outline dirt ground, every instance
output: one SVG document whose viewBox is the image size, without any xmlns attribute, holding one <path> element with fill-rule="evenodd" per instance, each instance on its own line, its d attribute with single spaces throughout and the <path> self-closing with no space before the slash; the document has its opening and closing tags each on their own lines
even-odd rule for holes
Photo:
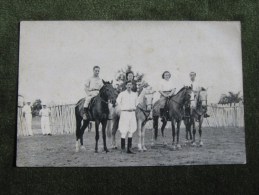
<svg viewBox="0 0 259 195">
<path fill-rule="evenodd" d="M 203 128 L 203 137 L 204 147 L 193 147 L 189 145 L 184 145 L 185 137 L 185 129 L 181 129 L 181 141 L 182 149 L 178 150 L 173 150 L 171 144 L 172 142 L 171 129 L 165 129 L 166 139 L 168 144 L 166 147 L 162 143 L 161 135 L 160 131 L 157 145 L 151 147 L 152 130 L 146 130 L 146 146 L 148 150 L 145 152 L 138 152 L 137 149 L 138 136 L 135 132 L 133 139 L 133 150 L 137 154 L 126 154 L 120 152 L 120 147 L 116 150 L 111 148 L 111 140 L 107 139 L 108 148 L 110 152 L 106 154 L 103 150 L 102 137 L 100 135 L 99 144 L 99 153 L 94 153 L 95 133 L 86 131 L 84 135 L 84 144 L 87 150 L 76 153 L 75 150 L 75 135 L 71 134 L 67 135 L 62 135 L 42 136 L 40 130 L 34 130 L 35 135 L 31 137 L 18 137 L 17 142 L 17 167 L 76 167 L 99 166 L 161 166 L 184 165 L 222 164 L 243 164 L 246 162 L 244 132 L 244 128 Z M 118 132 L 116 136 L 118 147 L 120 144 L 120 133 Z"/>
</svg>

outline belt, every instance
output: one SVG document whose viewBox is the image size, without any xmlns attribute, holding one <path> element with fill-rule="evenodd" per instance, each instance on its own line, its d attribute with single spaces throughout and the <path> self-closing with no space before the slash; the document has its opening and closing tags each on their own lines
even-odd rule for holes
<svg viewBox="0 0 259 195">
<path fill-rule="evenodd" d="M 88 90 L 91 91 L 99 91 L 99 89 L 90 89 L 92 90 Z"/>
<path fill-rule="evenodd" d="M 172 92 L 170 91 L 162 91 L 165 92 Z"/>
<path fill-rule="evenodd" d="M 134 112 L 135 110 L 136 109 L 132 109 L 130 110 L 122 110 L 120 111 L 130 112 Z"/>
</svg>

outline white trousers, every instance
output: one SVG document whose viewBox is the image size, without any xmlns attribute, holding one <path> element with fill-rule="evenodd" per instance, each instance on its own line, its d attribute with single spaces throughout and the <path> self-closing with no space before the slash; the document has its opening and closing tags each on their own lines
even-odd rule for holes
<svg viewBox="0 0 259 195">
<path fill-rule="evenodd" d="M 91 91 L 89 92 L 88 93 L 86 97 L 85 96 L 85 101 L 84 106 L 85 108 L 88 107 L 89 104 L 91 99 L 96 96 L 98 95 L 99 91 Z"/>
<path fill-rule="evenodd" d="M 137 124 L 136 119 L 135 112 L 133 112 L 121 111 L 119 125 L 119 130 L 121 134 L 121 138 L 126 138 L 126 137 L 128 133 L 128 137 L 132 137 L 134 132 L 135 132 L 137 128 Z"/>
<path fill-rule="evenodd" d="M 25 120 L 26 130 L 27 134 L 32 136 L 33 135 L 32 128 L 32 114 L 25 114 Z"/>
<path fill-rule="evenodd" d="M 49 117 L 43 116 L 41 118 L 41 127 L 43 136 L 45 134 L 50 134 L 51 133 L 50 128 Z"/>
</svg>

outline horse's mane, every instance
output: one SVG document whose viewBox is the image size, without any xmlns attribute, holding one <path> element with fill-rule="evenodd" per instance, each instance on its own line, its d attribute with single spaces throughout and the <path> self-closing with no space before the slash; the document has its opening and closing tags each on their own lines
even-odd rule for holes
<svg viewBox="0 0 259 195">
<path fill-rule="evenodd" d="M 188 87 L 186 86 L 182 87 L 175 95 L 177 95 L 185 89 Z"/>
</svg>

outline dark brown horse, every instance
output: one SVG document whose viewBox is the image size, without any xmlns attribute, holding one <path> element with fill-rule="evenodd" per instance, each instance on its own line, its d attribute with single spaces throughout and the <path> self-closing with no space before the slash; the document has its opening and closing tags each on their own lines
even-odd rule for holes
<svg viewBox="0 0 259 195">
<path fill-rule="evenodd" d="M 110 101 L 114 106 L 116 102 L 117 93 L 115 89 L 113 88 L 112 83 L 103 81 L 104 86 L 100 89 L 99 94 L 90 101 L 90 106 L 89 110 L 92 116 L 92 117 L 86 120 L 83 120 L 83 110 L 84 106 L 85 98 L 82 98 L 77 104 L 75 108 L 76 122 L 76 150 L 78 153 L 79 149 L 79 139 L 81 144 L 80 148 L 84 150 L 85 149 L 83 145 L 83 135 L 86 128 L 89 125 L 90 121 L 95 121 L 95 129 L 96 133 L 95 140 L 96 141 L 95 148 L 95 152 L 98 152 L 99 129 L 100 122 L 102 125 L 102 131 L 104 150 L 105 152 L 109 152 L 108 151 L 106 144 L 106 128 L 109 112 L 109 110 L 108 105 Z M 83 121 L 83 126 L 82 123 L 82 119 Z"/>
<path fill-rule="evenodd" d="M 177 148 L 181 148 L 181 146 L 179 143 L 179 139 L 180 127 L 183 115 L 183 107 L 185 103 L 190 101 L 191 93 L 191 88 L 186 86 L 181 89 L 177 94 L 173 96 L 168 100 L 168 105 L 167 103 L 168 109 L 169 121 L 171 121 L 172 133 L 173 140 L 172 144 L 174 150 L 177 146 Z M 160 116 L 156 114 L 160 112 L 156 111 L 156 109 L 160 109 L 160 108 L 158 100 L 154 105 L 153 118 L 153 122 L 154 134 L 153 141 L 152 145 L 154 145 L 154 140 L 156 143 L 158 132 L 158 120 Z M 167 120 L 162 120 L 162 125 L 161 129 L 162 135 L 164 141 L 164 145 L 166 143 L 164 137 L 164 130 L 167 123 Z M 177 125 L 177 131 L 175 132 L 175 122 Z M 175 133 L 177 134 L 177 139 L 175 144 L 175 142 Z"/>
</svg>

